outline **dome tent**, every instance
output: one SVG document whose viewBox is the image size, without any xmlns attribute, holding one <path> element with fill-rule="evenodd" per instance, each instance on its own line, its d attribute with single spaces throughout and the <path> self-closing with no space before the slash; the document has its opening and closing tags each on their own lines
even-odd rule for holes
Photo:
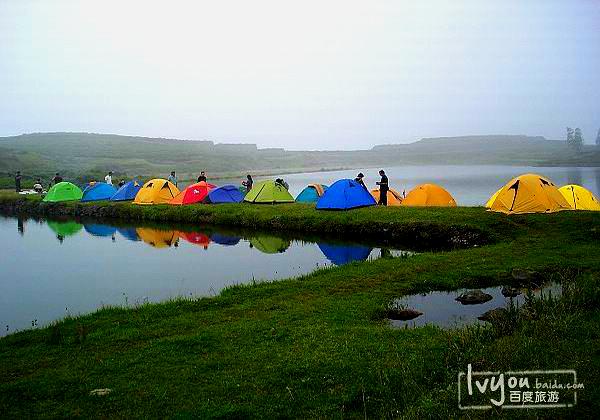
<svg viewBox="0 0 600 420">
<path fill-rule="evenodd" d="M 169 201 L 169 204 L 174 205 L 185 205 L 197 203 L 203 201 L 208 194 L 210 190 L 214 189 L 215 185 L 202 181 L 190 185 Z"/>
<path fill-rule="evenodd" d="M 456 202 L 449 192 L 443 188 L 435 184 L 423 184 L 417 186 L 409 192 L 402 202 L 401 206 L 422 206 L 445 207 L 455 207 L 457 206 Z"/>
<path fill-rule="evenodd" d="M 81 201 L 83 202 L 96 201 L 109 200 L 117 191 L 113 185 L 101 182 L 94 182 L 87 186 L 83 191 Z"/>
<path fill-rule="evenodd" d="M 600 211 L 600 203 L 593 193 L 582 186 L 570 184 L 559 188 L 559 192 L 560 192 L 573 210 L 585 210 Z"/>
<path fill-rule="evenodd" d="M 568 203 L 555 185 L 548 179 L 536 174 L 524 174 L 512 179 L 495 194 L 495 199 L 488 201 L 489 210 L 509 214 L 540 213 L 548 213 L 571 209 Z"/>
<path fill-rule="evenodd" d="M 256 183 L 253 187 L 245 196 L 244 201 L 255 204 L 265 204 L 288 203 L 293 203 L 294 199 L 283 185 L 276 183 L 270 179 Z"/>
<path fill-rule="evenodd" d="M 164 179 L 157 178 L 146 182 L 137 194 L 134 200 L 134 204 L 144 205 L 157 204 L 161 204 L 168 203 L 173 198 L 180 193 L 179 189 L 172 183 Z"/>
<path fill-rule="evenodd" d="M 404 198 L 400 193 L 393 189 L 389 189 L 387 192 L 387 205 L 390 206 L 400 206 Z M 371 194 L 378 203 L 380 196 L 380 190 L 378 189 L 373 189 L 372 191 L 371 189 Z"/>
<path fill-rule="evenodd" d="M 142 187 L 140 183 L 136 180 L 132 180 L 120 187 L 110 199 L 112 201 L 125 201 L 134 200 L 137 194 Z"/>
<path fill-rule="evenodd" d="M 206 203 L 218 204 L 221 203 L 238 203 L 244 200 L 244 195 L 237 187 L 233 185 L 225 185 L 220 187 L 215 188 L 210 191 L 204 201 Z"/>
<path fill-rule="evenodd" d="M 73 184 L 69 182 L 61 182 L 54 185 L 48 192 L 44 198 L 42 202 L 57 202 L 72 201 L 81 200 L 83 194 L 80 188 Z"/>
<path fill-rule="evenodd" d="M 317 202 L 318 200 L 324 193 L 329 187 L 327 185 L 319 184 L 310 184 L 300 192 L 296 198 L 295 202 L 302 202 L 306 203 Z"/>
<path fill-rule="evenodd" d="M 322 210 L 326 209 L 339 210 L 344 210 L 361 207 L 377 205 L 374 198 L 365 188 L 354 180 L 346 179 L 341 179 L 332 184 L 317 202 L 316 209 Z"/>
</svg>

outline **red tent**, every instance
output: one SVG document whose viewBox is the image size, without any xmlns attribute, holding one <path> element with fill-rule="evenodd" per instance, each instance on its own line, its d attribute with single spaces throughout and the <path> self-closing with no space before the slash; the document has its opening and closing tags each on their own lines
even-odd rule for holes
<svg viewBox="0 0 600 420">
<path fill-rule="evenodd" d="M 187 187 L 176 196 L 168 202 L 169 204 L 176 205 L 185 205 L 200 202 L 207 196 L 210 191 L 216 187 L 215 185 L 202 181 L 197 183 L 192 184 Z"/>
</svg>

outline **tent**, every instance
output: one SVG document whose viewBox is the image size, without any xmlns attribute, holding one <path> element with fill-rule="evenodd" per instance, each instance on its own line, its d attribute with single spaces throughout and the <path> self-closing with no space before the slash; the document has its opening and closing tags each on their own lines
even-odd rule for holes
<svg viewBox="0 0 600 420">
<path fill-rule="evenodd" d="M 312 203 L 312 202 L 316 203 L 318 200 L 324 193 L 328 189 L 328 185 L 318 184 L 310 184 L 300 192 L 296 198 L 296 202 Z"/>
<path fill-rule="evenodd" d="M 426 206 L 449 207 L 455 207 L 457 206 L 456 202 L 449 192 L 443 188 L 435 184 L 424 184 L 419 185 L 409 192 L 402 202 L 401 206 Z"/>
<path fill-rule="evenodd" d="M 50 189 L 42 201 L 46 202 L 59 202 L 80 200 L 83 194 L 80 188 L 73 184 L 69 182 L 61 182 L 56 184 Z"/>
<path fill-rule="evenodd" d="M 178 232 L 178 236 L 184 238 L 187 242 L 207 248 L 211 241 L 208 235 L 200 232 Z"/>
<path fill-rule="evenodd" d="M 488 201 L 489 210 L 509 214 L 536 213 L 547 213 L 570 209 L 570 207 L 568 203 L 555 185 L 548 179 L 536 174 L 524 174 L 512 179 L 503 187 L 497 193 L 495 199 Z"/>
<path fill-rule="evenodd" d="M 493 204 L 496 199 L 502 190 L 502 188 L 500 188 L 494 193 L 490 199 L 486 202 L 485 207 L 489 209 Z"/>
<path fill-rule="evenodd" d="M 161 248 L 170 247 L 176 244 L 178 239 L 177 231 L 171 230 L 163 230 L 148 228 L 136 228 L 136 232 L 139 238 L 146 243 L 156 248 Z"/>
<path fill-rule="evenodd" d="M 83 190 L 83 194 L 81 200 L 83 202 L 109 200 L 117 191 L 115 187 L 109 184 L 101 182 L 94 182 L 89 185 Z"/>
<path fill-rule="evenodd" d="M 205 181 L 201 181 L 190 185 L 169 201 L 169 204 L 174 205 L 187 205 L 202 202 L 208 194 L 210 190 L 214 189 L 216 186 Z"/>
<path fill-rule="evenodd" d="M 600 211 L 600 202 L 594 195 L 592 192 L 581 186 L 572 184 L 570 185 L 566 185 L 560 188 L 559 191 L 566 200 L 571 208 L 575 210 L 585 210 Z"/>
<path fill-rule="evenodd" d="M 107 237 L 111 237 L 115 234 L 117 229 L 112 226 L 100 224 L 84 224 L 84 229 L 90 234 L 94 236 Z"/>
<path fill-rule="evenodd" d="M 284 253 L 289 247 L 291 242 L 288 240 L 279 237 L 262 235 L 250 239 L 250 244 L 257 249 L 262 252 L 268 254 Z"/>
<path fill-rule="evenodd" d="M 216 243 L 225 246 L 233 246 L 238 244 L 241 238 L 236 236 L 229 236 L 221 234 L 215 233 L 210 236 L 211 240 Z"/>
<path fill-rule="evenodd" d="M 167 203 L 181 192 L 179 190 L 174 184 L 166 180 L 157 178 L 159 179 L 153 179 L 145 183 L 136 196 L 134 200 L 134 204 L 146 205 L 153 204 L 162 204 Z"/>
<path fill-rule="evenodd" d="M 120 227 L 116 229 L 118 230 L 118 232 L 126 239 L 132 241 L 140 241 L 140 238 L 139 238 L 135 228 L 131 227 L 122 228 Z"/>
<path fill-rule="evenodd" d="M 387 206 L 400 206 L 404 198 L 400 193 L 393 189 L 389 189 L 387 192 Z M 380 197 L 380 190 L 378 189 L 371 190 L 371 194 L 374 198 L 377 203 Z"/>
<path fill-rule="evenodd" d="M 244 194 L 236 186 L 232 185 L 225 185 L 220 187 L 212 189 L 208 194 L 204 202 L 216 204 L 221 203 L 238 203 L 244 200 Z"/>
<path fill-rule="evenodd" d="M 317 202 L 316 209 L 332 209 L 343 210 L 360 207 L 371 206 L 376 205 L 374 198 L 365 188 L 354 180 L 347 179 L 343 179 L 337 181 L 329 187 L 323 195 Z"/>
<path fill-rule="evenodd" d="M 247 202 L 256 204 L 261 203 L 275 204 L 276 203 L 290 203 L 294 202 L 294 199 L 285 187 L 271 180 L 267 180 L 256 183 L 253 187 L 245 196 L 244 201 Z"/>
<path fill-rule="evenodd" d="M 365 261 L 369 256 L 373 248 L 359 245 L 337 245 L 320 243 L 317 245 L 329 261 L 336 265 L 341 265 L 356 261 Z"/>
<path fill-rule="evenodd" d="M 51 221 L 47 222 L 49 228 L 57 235 L 63 237 L 75 235 L 77 233 L 83 228 L 82 224 L 71 221 L 67 222 Z"/>
<path fill-rule="evenodd" d="M 112 201 L 125 201 L 134 200 L 137 194 L 142 187 L 140 183 L 136 180 L 132 180 L 120 187 L 110 199 Z"/>
</svg>

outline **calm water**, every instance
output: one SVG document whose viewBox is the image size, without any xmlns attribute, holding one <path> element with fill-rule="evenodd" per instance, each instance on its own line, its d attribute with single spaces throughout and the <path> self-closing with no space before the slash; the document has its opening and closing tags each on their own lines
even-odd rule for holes
<svg viewBox="0 0 600 420">
<path fill-rule="evenodd" d="M 531 172 L 546 176 L 559 186 L 572 183 L 581 185 L 591 190 L 595 195 L 600 197 L 600 168 L 534 167 L 499 166 L 453 166 L 425 165 L 423 166 L 413 166 L 391 167 L 384 168 L 389 178 L 390 186 L 400 192 L 404 190 L 408 191 L 417 185 L 424 183 L 436 183 L 447 189 L 454 197 L 459 205 L 484 205 L 494 192 L 514 177 L 518 175 Z M 378 168 L 343 171 L 308 173 L 285 175 L 280 176 L 290 184 L 290 191 L 294 197 L 309 183 L 320 183 L 329 185 L 336 180 L 343 178 L 354 178 L 358 172 L 363 172 L 365 176 L 365 182 L 369 188 L 375 188 L 375 182 L 379 181 Z"/>
<path fill-rule="evenodd" d="M 83 224 L 72 222 L 42 222 L 12 218 L 0 218 L 0 331 L 1 335 L 37 325 L 41 326 L 70 314 L 75 315 L 90 312 L 104 305 L 131 305 L 147 302 L 154 302 L 176 297 L 214 296 L 226 286 L 258 280 L 274 280 L 309 273 L 319 267 L 344 264 L 351 261 L 379 258 L 382 249 L 362 245 L 321 241 L 313 242 L 287 239 L 271 235 L 245 234 L 197 229 L 193 231 L 139 227 L 115 227 L 93 223 Z M 394 256 L 403 255 L 402 251 L 384 249 Z"/>
<path fill-rule="evenodd" d="M 486 302 L 478 304 L 463 304 L 455 300 L 459 295 L 466 291 L 466 289 L 449 292 L 433 292 L 406 296 L 393 302 L 401 307 L 417 310 L 423 314 L 411 320 L 406 321 L 400 320 L 390 320 L 392 327 L 411 328 L 427 325 L 433 325 L 445 328 L 452 328 L 475 324 L 485 323 L 477 319 L 487 311 L 501 307 L 507 308 L 511 303 L 520 307 L 525 303 L 526 293 L 531 293 L 532 297 L 549 296 L 556 297 L 561 295 L 562 291 L 560 284 L 550 283 L 538 289 L 520 289 L 522 293 L 515 297 L 506 297 L 501 294 L 502 287 L 495 287 L 480 289 L 485 293 L 491 295 L 492 299 Z"/>
</svg>

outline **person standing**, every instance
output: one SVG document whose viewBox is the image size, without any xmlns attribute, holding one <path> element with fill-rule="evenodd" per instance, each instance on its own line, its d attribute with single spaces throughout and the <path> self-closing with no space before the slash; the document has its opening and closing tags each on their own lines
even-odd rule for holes
<svg viewBox="0 0 600 420">
<path fill-rule="evenodd" d="M 382 205 L 387 206 L 387 194 L 389 190 L 389 183 L 388 178 L 385 173 L 384 170 L 380 170 L 378 174 L 382 177 L 381 178 L 380 182 L 375 183 L 380 186 L 380 191 L 378 204 Z"/>
<path fill-rule="evenodd" d="M 39 194 L 43 192 L 43 187 L 42 182 L 40 178 L 37 178 L 36 182 L 33 187 L 34 191 Z"/>
<path fill-rule="evenodd" d="M 63 182 L 63 179 L 61 175 L 57 172 L 53 178 L 52 177 L 51 184 L 55 185 L 61 182 Z"/>
<path fill-rule="evenodd" d="M 168 181 L 175 185 L 177 188 L 178 184 L 178 180 L 175 171 L 171 171 L 171 172 L 168 178 Z"/>
<path fill-rule="evenodd" d="M 15 189 L 17 193 L 20 193 L 21 191 L 21 184 L 22 176 L 20 171 L 17 171 L 15 175 Z"/>
<path fill-rule="evenodd" d="M 367 189 L 366 185 L 365 185 L 363 180 L 364 176 L 365 175 L 361 172 L 360 172 L 355 179 L 355 183 L 356 182 L 362 186 L 363 188 Z"/>
<path fill-rule="evenodd" d="M 106 175 L 104 179 L 107 184 L 112 185 L 112 176 L 113 172 L 111 171 L 109 171 L 107 175 Z"/>
<path fill-rule="evenodd" d="M 197 178 L 197 182 L 206 182 L 207 180 L 207 178 L 205 174 L 205 171 L 201 171 L 199 177 Z"/>
<path fill-rule="evenodd" d="M 242 185 L 246 187 L 246 193 L 250 192 L 250 191 L 252 188 L 253 184 L 253 180 L 250 174 L 247 174 L 247 179 L 246 181 L 242 181 Z"/>
</svg>

